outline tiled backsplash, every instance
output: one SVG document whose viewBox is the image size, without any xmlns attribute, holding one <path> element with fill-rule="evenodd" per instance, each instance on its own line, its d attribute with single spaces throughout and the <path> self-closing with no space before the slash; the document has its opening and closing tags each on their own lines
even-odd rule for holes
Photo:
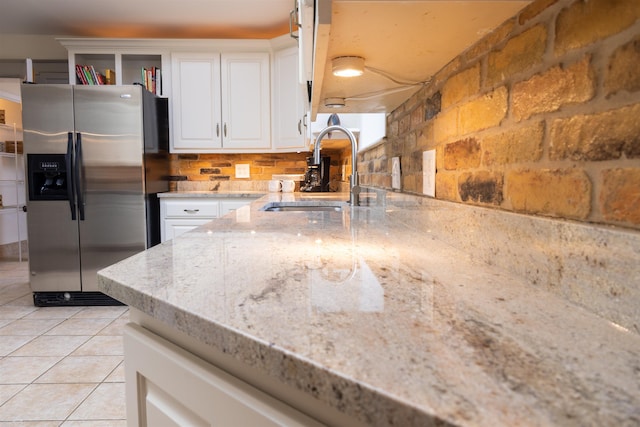
<svg viewBox="0 0 640 427">
<path fill-rule="evenodd" d="M 171 191 L 268 191 L 268 182 L 274 174 L 304 174 L 306 170 L 306 158 L 312 155 L 309 151 L 299 153 L 266 153 L 244 154 L 171 154 Z M 331 156 L 331 186 L 334 191 L 343 191 L 343 181 L 347 180 L 350 173 L 350 159 L 345 159 L 341 150 L 327 150 L 322 153 Z M 250 178 L 235 178 L 235 168 L 236 164 L 249 164 Z M 346 179 L 342 177 L 342 162 L 348 163 L 346 170 Z"/>
</svg>

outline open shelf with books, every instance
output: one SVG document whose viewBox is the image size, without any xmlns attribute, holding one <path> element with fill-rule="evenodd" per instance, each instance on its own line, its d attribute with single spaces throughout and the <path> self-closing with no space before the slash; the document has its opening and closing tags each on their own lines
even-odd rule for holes
<svg viewBox="0 0 640 427">
<path fill-rule="evenodd" d="M 159 96 L 163 96 L 162 85 L 162 55 L 130 54 L 122 54 L 122 78 L 123 84 L 139 83 L 146 87 L 151 92 Z"/>
<path fill-rule="evenodd" d="M 110 75 L 115 69 L 115 55 L 103 54 L 79 54 L 75 56 L 74 70 L 75 84 L 115 84 L 115 82 L 111 83 L 107 83 L 107 75 Z"/>
<path fill-rule="evenodd" d="M 69 76 L 69 84 L 107 84 L 122 85 L 141 84 L 149 90 L 159 96 L 168 97 L 170 93 L 170 74 L 164 73 L 165 69 L 170 66 L 170 49 L 165 45 L 166 41 L 137 39 L 96 39 L 74 38 L 60 38 L 60 43 L 68 50 Z"/>
</svg>

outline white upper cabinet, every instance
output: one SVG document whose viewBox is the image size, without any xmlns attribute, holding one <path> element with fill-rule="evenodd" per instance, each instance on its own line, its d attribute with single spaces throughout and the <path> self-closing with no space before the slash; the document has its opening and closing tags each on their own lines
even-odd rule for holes
<svg viewBox="0 0 640 427">
<path fill-rule="evenodd" d="M 308 148 L 308 134 L 304 117 L 309 107 L 306 84 L 299 84 L 300 62 L 295 42 L 287 34 L 270 40 L 256 40 L 124 39 L 57 39 L 69 50 L 69 83 L 82 84 L 81 78 L 77 74 L 76 65 L 92 66 L 95 72 L 110 78 L 110 83 L 120 85 L 143 82 L 142 69 L 153 70 L 159 74 L 157 93 L 170 99 L 171 135 L 170 151 L 176 153 L 253 153 L 299 151 Z"/>
<path fill-rule="evenodd" d="M 305 116 L 307 103 L 305 90 L 307 85 L 298 84 L 298 51 L 297 46 L 279 51 L 274 54 L 273 101 L 272 114 L 273 118 L 272 133 L 272 146 L 274 150 L 285 151 L 294 151 L 306 149 L 305 136 L 306 127 Z"/>
<path fill-rule="evenodd" d="M 270 94 L 269 53 L 232 53 L 222 54 L 221 62 L 222 68 L 221 76 L 222 98 L 222 120 L 223 148 L 240 149 L 270 148 Z"/>
<path fill-rule="evenodd" d="M 172 54 L 172 63 L 173 93 L 172 97 L 173 115 L 173 129 L 172 152 L 182 152 L 254 151 L 270 149 L 270 125 L 269 52 L 213 53 L 196 53 L 180 52 Z"/>
<path fill-rule="evenodd" d="M 173 126 L 172 151 L 202 151 L 222 148 L 222 141 L 220 69 L 220 53 L 173 53 L 172 58 L 172 69 L 173 85 L 175 89 L 171 100 L 173 113 Z"/>
</svg>

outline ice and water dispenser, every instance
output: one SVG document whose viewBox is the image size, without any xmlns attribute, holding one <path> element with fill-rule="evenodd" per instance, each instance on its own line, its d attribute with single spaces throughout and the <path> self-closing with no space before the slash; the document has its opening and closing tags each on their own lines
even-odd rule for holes
<svg viewBox="0 0 640 427">
<path fill-rule="evenodd" d="M 28 154 L 28 182 L 29 200 L 68 200 L 69 196 L 72 192 L 70 187 L 71 183 L 68 176 L 68 168 L 65 154 Z"/>
</svg>

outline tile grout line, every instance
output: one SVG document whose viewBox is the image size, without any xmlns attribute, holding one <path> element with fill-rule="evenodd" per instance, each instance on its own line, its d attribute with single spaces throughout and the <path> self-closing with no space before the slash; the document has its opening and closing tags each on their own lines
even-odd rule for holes
<svg viewBox="0 0 640 427">
<path fill-rule="evenodd" d="M 46 385 L 90 385 L 90 391 L 70 407 L 63 420 L 59 419 L 44 420 L 38 419 L 24 419 L 23 422 L 51 422 L 61 426 L 68 422 L 83 422 L 88 423 L 107 422 L 111 425 L 126 426 L 126 412 L 123 406 L 121 416 L 118 408 L 115 415 L 111 412 L 102 414 L 93 412 L 90 400 L 103 384 L 116 392 L 116 398 L 122 398 L 121 402 L 124 403 L 124 386 L 120 397 L 117 389 L 125 382 L 115 374 L 123 365 L 124 359 L 122 347 L 113 347 L 113 341 L 102 341 L 102 345 L 108 345 L 103 352 L 88 345 L 87 350 L 88 354 L 73 354 L 96 338 L 101 337 L 121 337 L 119 322 L 128 315 L 128 309 L 124 305 L 121 311 L 102 311 L 103 307 L 98 308 L 92 316 L 90 312 L 93 307 L 83 307 L 79 310 L 62 317 L 47 318 L 45 313 L 41 318 L 36 317 L 32 320 L 51 320 L 51 326 L 32 334 L 26 334 L 32 338 L 0 357 L 0 364 L 9 357 L 14 358 L 44 357 L 59 358 L 53 365 L 48 367 L 29 383 L 3 384 L 0 380 L 0 385 L 15 385 L 19 388 L 4 397 L 0 410 L 33 386 Z M 79 361 L 85 358 L 99 357 L 112 358 L 110 364 L 115 362 L 114 366 L 99 376 L 100 382 L 88 381 L 67 383 L 53 382 L 41 383 L 37 382 L 66 360 L 71 364 L 71 356 Z M 10 277 L 0 279 L 0 301 L 2 301 L 3 291 L 9 292 L 9 300 L 0 302 L 0 312 L 7 307 L 28 307 L 26 301 L 31 289 L 17 297 L 12 297 L 24 286 L 28 287 L 28 272 L 25 272 L 26 278 L 16 273 L 25 264 L 9 265 L 0 260 L 0 272 L 9 272 Z M 54 355 L 48 356 L 41 348 L 35 347 L 36 354 L 30 356 L 27 351 L 25 354 L 13 355 L 41 337 L 63 337 L 66 336 L 86 336 L 87 338 L 68 348 L 60 347 L 65 350 L 62 356 Z M 46 335 L 69 319 L 102 320 L 109 321 L 101 325 L 97 322 L 100 328 L 92 333 L 80 335 Z M 18 320 L 29 320 L 28 317 L 46 309 L 46 307 L 38 307 L 27 312 L 20 313 L 14 317 L 8 317 L 9 323 L 1 327 L 10 325 Z M 71 418 L 87 401 L 89 405 L 85 411 L 85 418 L 77 417 Z M 0 425 L 14 421 L 0 419 Z M 95 345 L 101 345 L 100 340 L 95 340 Z M 114 328 L 111 332 L 103 335 L 110 328 Z M 87 410 L 92 413 L 87 418 Z M 24 332 L 29 331 L 25 325 Z M 115 377 L 107 382 L 111 376 Z M 19 405 L 19 401 L 14 402 Z"/>
</svg>

